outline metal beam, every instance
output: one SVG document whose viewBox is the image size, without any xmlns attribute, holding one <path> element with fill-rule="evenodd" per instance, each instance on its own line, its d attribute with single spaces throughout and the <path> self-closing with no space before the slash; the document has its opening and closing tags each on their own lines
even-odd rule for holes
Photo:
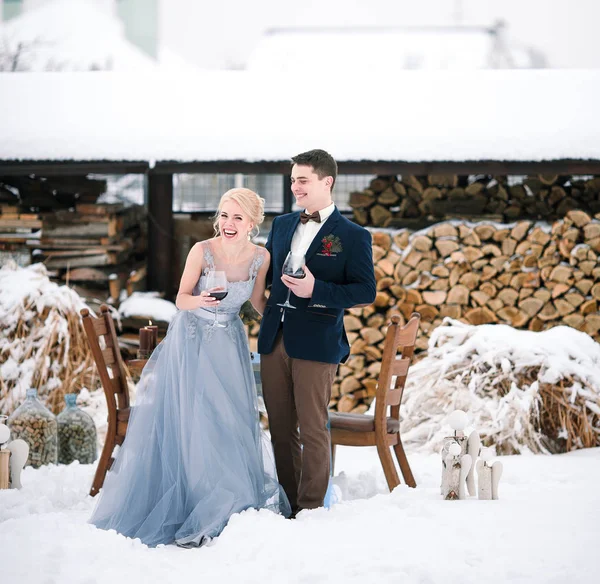
<svg viewBox="0 0 600 584">
<path fill-rule="evenodd" d="M 563 159 L 542 161 L 499 161 L 489 160 L 414 162 L 402 161 L 376 161 L 372 160 L 352 161 L 338 160 L 338 170 L 340 174 L 378 174 L 382 175 L 405 174 L 423 175 L 432 174 L 455 174 L 466 175 L 471 174 L 512 175 L 531 174 L 589 174 L 600 175 L 600 160 L 585 160 Z M 113 174 L 146 173 L 150 167 L 149 162 L 141 161 L 0 161 L 0 175 L 25 175 L 30 174 L 49 175 Z M 290 169 L 290 160 L 249 162 L 241 160 L 187 162 L 167 161 L 157 162 L 151 170 L 153 174 L 196 173 L 227 173 L 262 174 L 288 174 Z"/>
<path fill-rule="evenodd" d="M 145 174 L 149 167 L 149 163 L 144 161 L 56 161 L 52 160 L 40 161 L 28 161 L 0 160 L 0 175 L 10 176 L 31 175 L 48 176 L 98 174 Z"/>
<path fill-rule="evenodd" d="M 396 161 L 338 161 L 338 174 L 366 174 L 383 175 L 406 174 L 422 175 L 433 174 L 458 174 L 462 175 L 475 174 L 505 175 L 538 174 L 600 174 L 600 160 L 582 160 L 565 159 L 561 160 L 535 161 L 499 161 L 487 160 L 418 162 Z M 153 170 L 157 173 L 234 173 L 257 174 L 289 174 L 290 161 L 264 161 L 252 162 L 237 160 L 226 161 L 187 162 L 183 163 L 173 162 L 158 162 Z"/>
</svg>

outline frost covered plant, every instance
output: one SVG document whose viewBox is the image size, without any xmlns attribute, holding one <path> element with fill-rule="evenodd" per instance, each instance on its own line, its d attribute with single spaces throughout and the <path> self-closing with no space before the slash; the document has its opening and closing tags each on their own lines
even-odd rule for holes
<svg viewBox="0 0 600 584">
<path fill-rule="evenodd" d="M 506 325 L 486 325 L 474 326 L 447 318 L 431 335 L 427 356 L 410 368 L 401 411 L 404 442 L 425 450 L 438 451 L 447 432 L 445 425 L 448 413 L 458 408 L 468 412 L 472 426 L 479 432 L 485 445 L 495 444 L 499 453 L 542 452 L 560 452 L 600 445 L 600 345 L 588 335 L 572 328 L 561 326 L 540 332 L 518 330 Z"/>
<path fill-rule="evenodd" d="M 44 264 L 34 264 L 26 268 L 20 268 L 14 262 L 10 262 L 0 270 L 0 413 L 8 415 L 24 400 L 27 388 L 36 387 L 41 400 L 56 413 L 61 407 L 64 393 L 74 391 L 83 386 L 93 387 L 95 371 L 91 354 L 80 319 L 79 310 L 86 306 L 76 292 L 66 286 L 60 286 L 50 281 Z"/>
</svg>

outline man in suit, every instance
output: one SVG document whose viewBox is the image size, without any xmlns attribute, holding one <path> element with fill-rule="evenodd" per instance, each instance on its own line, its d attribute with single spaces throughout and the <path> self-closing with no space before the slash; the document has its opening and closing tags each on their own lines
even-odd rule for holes
<svg viewBox="0 0 600 584">
<path fill-rule="evenodd" d="M 376 291 L 372 254 L 372 238 L 368 231 L 343 217 L 333 203 L 331 194 L 337 174 L 337 164 L 330 154 L 322 150 L 312 150 L 292 157 L 291 187 L 297 203 L 304 211 L 291 213 L 274 218 L 266 246 L 271 255 L 268 280 L 271 284 L 271 293 L 262 319 L 258 342 L 258 351 L 261 355 L 261 375 L 278 477 L 290 501 L 293 517 L 301 510 L 322 507 L 328 485 L 330 468 L 330 437 L 327 425 L 331 390 L 338 364 L 345 361 L 349 354 L 349 345 L 343 324 L 344 309 L 374 302 Z M 296 254 L 305 256 L 305 278 L 297 279 L 281 274 L 284 262 L 289 250 Z M 294 310 L 280 307 L 287 295 L 289 287 Z"/>
</svg>

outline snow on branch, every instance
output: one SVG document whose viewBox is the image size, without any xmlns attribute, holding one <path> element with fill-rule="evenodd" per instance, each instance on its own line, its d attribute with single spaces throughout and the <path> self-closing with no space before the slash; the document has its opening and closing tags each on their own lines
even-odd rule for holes
<svg viewBox="0 0 600 584">
<path fill-rule="evenodd" d="M 485 445 L 495 445 L 499 453 L 553 453 L 600 445 L 600 345 L 588 335 L 569 327 L 561 326 L 541 332 L 521 331 L 506 325 L 470 325 L 446 318 L 444 323 L 431 334 L 427 356 L 410 368 L 401 411 L 404 442 L 423 450 L 439 451 L 444 437 L 450 433 L 446 423 L 447 415 L 455 409 L 467 410 L 472 425 L 480 434 Z"/>
</svg>

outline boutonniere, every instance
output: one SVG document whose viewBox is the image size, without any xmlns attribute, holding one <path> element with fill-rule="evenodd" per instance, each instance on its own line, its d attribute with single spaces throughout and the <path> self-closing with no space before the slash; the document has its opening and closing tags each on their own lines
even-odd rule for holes
<svg viewBox="0 0 600 584">
<path fill-rule="evenodd" d="M 330 234 L 330 235 L 323 237 L 321 241 L 323 246 L 319 254 L 318 255 L 328 256 L 329 257 L 343 251 L 343 248 L 339 237 Z"/>
</svg>

